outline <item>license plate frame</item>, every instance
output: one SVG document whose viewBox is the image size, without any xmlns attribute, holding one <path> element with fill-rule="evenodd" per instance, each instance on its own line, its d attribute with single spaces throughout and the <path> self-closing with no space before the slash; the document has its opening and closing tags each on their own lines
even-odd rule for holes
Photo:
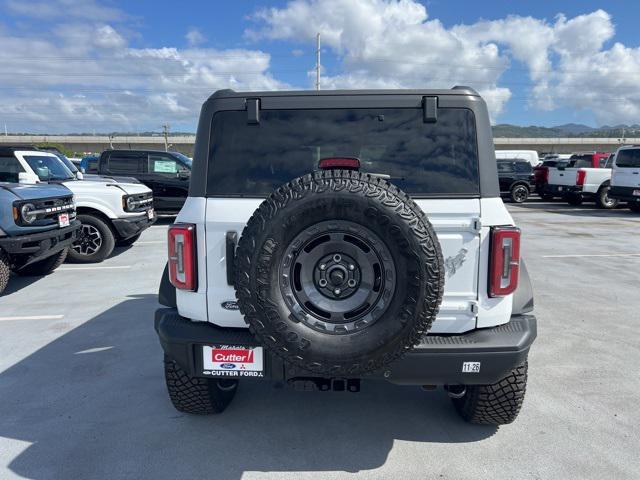
<svg viewBox="0 0 640 480">
<path fill-rule="evenodd" d="M 265 358 L 263 346 L 234 345 L 214 344 L 212 345 L 202 345 L 200 348 L 200 360 L 202 367 L 202 373 L 206 376 L 231 378 L 236 377 L 264 377 L 265 371 Z"/>
</svg>

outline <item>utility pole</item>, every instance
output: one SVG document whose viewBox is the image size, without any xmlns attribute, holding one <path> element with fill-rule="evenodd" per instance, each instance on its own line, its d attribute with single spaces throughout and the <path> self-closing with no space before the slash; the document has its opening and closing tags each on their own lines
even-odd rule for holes
<svg viewBox="0 0 640 480">
<path fill-rule="evenodd" d="M 320 90 L 320 70 L 321 66 L 320 59 L 320 34 L 318 31 L 317 35 L 316 40 L 316 90 Z"/>
<path fill-rule="evenodd" d="M 170 128 L 169 124 L 163 124 L 162 126 L 163 130 L 165 149 L 165 151 L 168 151 L 168 142 L 169 128 Z"/>
</svg>

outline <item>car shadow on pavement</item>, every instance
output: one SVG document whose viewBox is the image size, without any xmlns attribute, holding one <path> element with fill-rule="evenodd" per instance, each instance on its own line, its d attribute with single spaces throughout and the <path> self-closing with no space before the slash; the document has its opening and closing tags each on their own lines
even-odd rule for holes
<svg viewBox="0 0 640 480">
<path fill-rule="evenodd" d="M 308 393 L 276 388 L 268 382 L 241 383 L 236 399 L 222 416 L 194 416 L 178 413 L 171 405 L 165 388 L 162 370 L 162 352 L 153 328 L 153 313 L 157 306 L 155 294 L 130 298 L 63 335 L 6 370 L 0 373 L 0 436 L 18 441 L 15 457 L 3 459 L 13 473 L 30 479 L 79 478 L 196 478 L 239 479 L 247 471 L 270 472 L 346 471 L 351 472 L 374 469 L 384 465 L 396 440 L 429 443 L 452 443 L 480 441 L 494 434 L 497 428 L 465 424 L 456 414 L 442 390 L 428 393 L 414 387 L 401 387 L 375 382 L 365 383 L 360 393 Z M 420 451 L 429 456 L 428 445 Z"/>
<path fill-rule="evenodd" d="M 27 287 L 45 277 L 43 275 L 33 276 L 23 276 L 12 273 L 10 276 L 7 286 L 3 292 L 1 297 L 5 297 L 13 293 L 15 293 Z"/>
</svg>

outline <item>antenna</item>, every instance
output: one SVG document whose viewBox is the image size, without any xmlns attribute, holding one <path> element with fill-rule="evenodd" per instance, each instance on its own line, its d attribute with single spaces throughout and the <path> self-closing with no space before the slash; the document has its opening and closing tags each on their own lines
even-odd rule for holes
<svg viewBox="0 0 640 480">
<path fill-rule="evenodd" d="M 316 39 L 316 90 L 320 90 L 320 70 L 321 66 L 320 59 L 320 34 L 318 31 Z"/>
</svg>

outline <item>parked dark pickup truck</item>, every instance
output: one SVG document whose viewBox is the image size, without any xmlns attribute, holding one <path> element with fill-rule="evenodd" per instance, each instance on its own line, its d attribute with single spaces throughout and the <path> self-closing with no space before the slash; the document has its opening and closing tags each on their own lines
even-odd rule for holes
<svg viewBox="0 0 640 480">
<path fill-rule="evenodd" d="M 173 214 L 178 212 L 182 207 L 188 194 L 191 171 L 191 159 L 178 152 L 171 152 L 147 150 L 107 150 L 102 153 L 97 163 L 88 163 L 86 173 L 105 176 L 122 175 L 135 178 L 153 191 L 154 201 L 154 207 L 157 212 Z"/>
</svg>

